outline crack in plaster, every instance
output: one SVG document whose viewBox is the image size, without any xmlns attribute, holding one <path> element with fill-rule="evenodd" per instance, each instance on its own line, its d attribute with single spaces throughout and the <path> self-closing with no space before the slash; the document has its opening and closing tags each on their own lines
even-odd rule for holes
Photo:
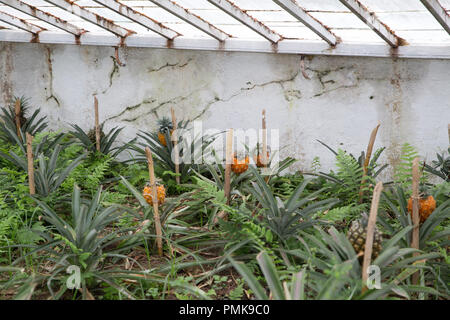
<svg viewBox="0 0 450 320">
<path fill-rule="evenodd" d="M 121 119 L 121 121 L 128 122 L 133 122 L 143 117 L 153 113 L 158 118 L 157 112 L 160 108 L 168 104 L 174 103 L 175 104 L 186 100 L 200 90 L 197 90 L 185 96 L 178 96 L 168 100 L 162 102 L 153 107 L 148 111 L 144 113 L 141 113 L 133 118 L 129 118 Z M 146 98 L 141 102 L 135 105 L 127 107 L 120 113 L 105 120 L 105 122 L 108 121 L 119 118 L 121 116 L 131 111 L 138 109 L 143 105 L 152 104 L 158 100 L 151 98 Z"/>
<path fill-rule="evenodd" d="M 248 87 L 241 87 L 239 91 L 237 91 L 226 98 L 220 98 L 216 95 L 214 99 L 206 103 L 206 105 L 203 109 L 193 120 L 199 119 L 202 116 L 209 110 L 212 105 L 218 102 L 228 102 L 237 96 L 238 96 L 247 91 L 250 91 L 256 88 L 260 88 L 274 84 L 278 84 L 282 88 L 285 93 L 285 99 L 286 97 L 286 91 L 283 83 L 292 82 L 299 75 L 300 71 L 299 69 L 295 74 L 290 77 L 286 79 L 274 80 L 258 84 L 254 84 Z M 246 83 L 249 85 L 252 83 L 248 82 Z M 294 90 L 288 90 L 289 92 Z"/>
<path fill-rule="evenodd" d="M 164 69 L 169 68 L 176 68 L 174 67 L 183 68 L 185 67 L 194 59 L 190 58 L 187 61 L 181 64 L 181 62 L 173 63 L 167 63 L 157 68 L 148 68 L 147 71 L 149 73 L 158 72 Z"/>
<path fill-rule="evenodd" d="M 109 79 L 109 86 L 101 92 L 104 94 L 112 87 L 114 76 L 117 74 L 119 74 L 119 64 L 114 56 L 110 56 L 113 62 L 113 66 L 111 72 L 110 70 Z"/>
<path fill-rule="evenodd" d="M 219 102 L 228 102 L 240 95 L 246 92 L 251 91 L 257 88 L 261 88 L 272 85 L 279 85 L 282 89 L 285 100 L 289 102 L 302 98 L 302 92 L 297 89 L 286 89 L 286 84 L 295 81 L 301 72 L 301 67 L 296 72 L 286 79 L 273 80 L 261 83 L 251 84 L 251 82 L 247 82 L 248 87 L 242 87 L 237 91 L 228 96 L 229 97 L 221 98 L 216 95 L 213 99 L 207 102 L 200 113 L 192 119 L 197 120 L 207 113 L 212 106 Z M 349 85 L 343 85 L 326 90 L 328 84 L 337 83 L 334 79 L 326 80 L 323 78 L 334 72 L 337 72 L 346 69 L 353 69 L 353 66 L 349 67 L 341 67 L 329 70 L 318 70 L 310 68 L 306 69 L 315 73 L 316 76 L 321 85 L 323 90 L 312 97 L 316 97 L 339 89 L 346 88 L 357 87 L 356 83 Z M 185 96 L 178 96 L 160 103 L 147 112 L 134 117 L 124 119 L 121 121 L 129 122 L 133 122 L 144 116 L 152 113 L 157 116 L 157 110 L 166 105 L 171 103 L 175 104 L 186 100 L 200 90 L 197 90 Z M 151 98 L 147 98 L 138 104 L 127 107 L 120 113 L 105 120 L 107 121 L 116 119 L 131 111 L 134 111 L 143 105 L 155 103 L 158 100 Z M 182 68 L 188 65 L 192 58 L 190 58 L 184 63 L 167 63 L 164 65 L 154 69 L 148 69 L 148 72 L 157 72 L 166 68 L 173 68 L 175 67 Z"/>
<path fill-rule="evenodd" d="M 50 97 L 49 95 L 46 99 L 46 101 L 50 101 L 48 100 L 53 99 L 60 108 L 60 103 L 56 96 L 55 95 L 53 88 L 53 73 L 52 56 L 52 52 L 50 48 L 48 47 L 46 48 L 47 52 L 48 74 L 49 74 L 49 85 Z"/>
</svg>

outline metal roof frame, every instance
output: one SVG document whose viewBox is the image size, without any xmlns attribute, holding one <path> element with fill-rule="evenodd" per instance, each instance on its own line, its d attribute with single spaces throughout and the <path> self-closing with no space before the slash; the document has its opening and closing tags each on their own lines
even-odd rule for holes
<svg viewBox="0 0 450 320">
<path fill-rule="evenodd" d="M 123 16 L 129 19 L 170 40 L 171 40 L 180 35 L 179 33 L 165 26 L 159 22 L 149 17 L 142 13 L 137 11 L 130 7 L 126 5 L 122 4 L 116 0 L 92 0 L 95 2 L 106 7 Z"/>
<path fill-rule="evenodd" d="M 230 36 L 210 23 L 206 21 L 198 16 L 193 14 L 188 10 L 177 4 L 169 0 L 148 0 L 171 13 L 198 29 L 209 35 L 219 41 L 223 41 L 230 37 Z"/>
<path fill-rule="evenodd" d="M 450 17 L 449 15 L 442 6 L 437 0 L 420 0 L 421 2 L 427 9 L 435 18 L 447 32 L 450 36 Z"/>
<path fill-rule="evenodd" d="M 18 18 L 2 11 L 0 11 L 0 21 L 1 21 L 25 31 L 29 32 L 33 34 L 37 34 L 45 29 L 28 22 L 26 20 Z"/>
<path fill-rule="evenodd" d="M 122 27 L 116 24 L 112 21 L 90 11 L 80 6 L 73 1 L 67 0 L 46 0 L 46 1 L 79 17 L 85 20 L 95 24 L 100 27 L 120 37 L 126 37 L 131 34 L 136 32 Z"/>
<path fill-rule="evenodd" d="M 41 10 L 37 8 L 19 0 L 0 0 L 0 3 L 4 3 L 3 4 L 41 20 L 54 26 L 62 30 L 70 33 L 76 36 L 80 36 L 82 34 L 86 32 L 86 31 L 66 21 L 47 12 Z"/>
<path fill-rule="evenodd" d="M 430 27 L 432 21 L 418 30 L 425 32 L 413 34 L 419 37 L 409 44 L 408 29 L 400 29 L 401 37 L 394 32 L 388 25 L 380 21 L 376 14 L 365 6 L 364 2 L 375 3 L 371 0 L 338 0 L 350 11 L 336 13 L 356 16 L 372 30 L 364 29 L 365 33 L 373 32 L 384 41 L 378 40 L 372 35 L 373 40 L 366 41 L 361 27 L 353 27 L 359 36 L 358 41 L 349 41 L 348 32 L 343 39 L 338 23 L 332 21 L 330 25 L 326 14 L 335 13 L 324 9 L 322 14 L 315 14 L 318 5 L 312 1 L 302 0 L 266 0 L 265 3 L 246 1 L 244 10 L 238 6 L 242 0 L 204 0 L 192 2 L 185 0 L 149 0 L 145 1 L 115 0 L 100 0 L 82 1 L 89 6 L 80 6 L 81 1 L 65 0 L 0 0 L 0 20 L 6 23 L 6 28 L 0 29 L 0 41 L 110 46 L 119 46 L 205 50 L 282 53 L 295 54 L 390 57 L 450 59 L 450 38 L 445 38 L 445 34 L 450 35 L 450 15 L 438 0 L 419 0 L 425 7 L 421 12 L 429 20 L 438 21 L 442 29 L 436 29 L 436 22 Z M 58 7 L 78 18 L 63 18 L 50 13 L 50 8 Z M 82 19 L 107 31 L 102 33 L 82 25 Z M 36 19 L 49 24 L 62 31 L 46 29 L 35 24 Z M 241 32 L 250 29 L 264 38 L 254 38 L 253 34 L 241 37 Z M 294 31 L 304 32 L 309 29 L 311 38 L 296 37 Z M 289 28 L 294 37 L 283 35 L 283 28 Z M 14 9 L 20 11 L 29 18 L 16 17 Z M 430 32 L 438 37 L 429 42 L 427 36 Z M 125 18 L 123 19 L 111 18 L 112 12 Z M 193 27 L 202 32 L 191 36 Z M 304 7 L 309 4 L 315 6 L 315 11 Z M 290 20 L 279 20 L 281 16 L 290 18 Z M 126 28 L 118 24 L 126 21 Z M 219 22 L 215 24 L 214 17 L 218 17 Z M 8 29 L 8 25 L 19 29 Z M 145 33 L 146 29 L 155 33 Z M 176 1 L 190 7 L 186 8 Z M 191 27 L 187 29 L 183 25 Z"/>
<path fill-rule="evenodd" d="M 392 47 L 395 48 L 404 43 L 404 40 L 395 35 L 395 33 L 386 25 L 380 21 L 374 13 L 369 11 L 360 1 L 356 0 L 338 0 L 345 6 L 361 20 L 367 25 L 377 34 Z"/>
<path fill-rule="evenodd" d="M 226 13 L 242 23 L 257 33 L 273 43 L 276 43 L 284 38 L 275 32 L 262 23 L 251 16 L 239 8 L 231 2 L 227 0 L 206 0 L 210 3 L 214 5 Z"/>
<path fill-rule="evenodd" d="M 301 8 L 295 0 L 272 0 L 277 4 L 302 23 L 309 28 L 318 35 L 324 40 L 332 46 L 335 46 L 338 42 L 338 38 L 327 28 L 319 21 L 306 12 L 303 8 Z"/>
</svg>

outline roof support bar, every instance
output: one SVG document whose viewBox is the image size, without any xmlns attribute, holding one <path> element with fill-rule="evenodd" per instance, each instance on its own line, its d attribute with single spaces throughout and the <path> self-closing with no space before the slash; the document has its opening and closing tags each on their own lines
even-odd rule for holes
<svg viewBox="0 0 450 320">
<path fill-rule="evenodd" d="M 193 26 L 198 29 L 204 32 L 219 41 L 224 41 L 231 36 L 227 34 L 213 25 L 198 16 L 193 14 L 188 10 L 173 2 L 169 0 L 148 0 L 169 12 Z"/>
<path fill-rule="evenodd" d="M 0 21 L 2 21 L 8 24 L 16 27 L 22 30 L 35 34 L 37 34 L 45 29 L 30 23 L 23 19 L 21 19 L 7 13 L 0 11 Z"/>
<path fill-rule="evenodd" d="M 94 13 L 76 4 L 69 0 L 46 0 L 46 1 L 71 13 L 82 18 L 83 19 L 97 25 L 102 28 L 116 35 L 121 37 L 125 37 L 135 32 L 117 25 L 114 22 Z"/>
<path fill-rule="evenodd" d="M 282 36 L 273 31 L 259 21 L 249 15 L 234 4 L 227 0 L 207 0 L 209 2 L 225 12 L 226 13 L 239 21 L 254 31 L 259 34 L 273 43 L 277 43 L 278 41 L 282 40 Z"/>
<path fill-rule="evenodd" d="M 422 3 L 427 9 L 435 18 L 442 26 L 447 32 L 449 35 L 450 33 L 450 17 L 449 15 L 437 0 L 420 0 Z"/>
<path fill-rule="evenodd" d="M 79 36 L 87 31 L 81 29 L 76 26 L 71 24 L 66 21 L 59 18 L 49 13 L 40 10 L 35 7 L 23 2 L 19 0 L 0 0 L 0 2 L 10 7 L 32 16 L 56 27 L 77 36 Z"/>
<path fill-rule="evenodd" d="M 374 31 L 379 36 L 385 41 L 392 47 L 397 47 L 401 45 L 405 41 L 399 37 L 395 35 L 393 31 L 389 29 L 389 27 L 383 23 L 371 12 L 357 0 L 338 0 L 360 19 Z"/>
<path fill-rule="evenodd" d="M 336 36 L 325 27 L 321 22 L 317 20 L 313 17 L 297 4 L 296 0 L 272 0 L 277 4 L 294 17 L 301 22 L 307 27 L 328 43 L 333 46 L 337 44 L 338 40 Z"/>
<path fill-rule="evenodd" d="M 137 11 L 130 7 L 121 3 L 116 0 L 93 0 L 93 1 L 106 7 L 127 18 L 149 29 L 170 40 L 171 40 L 180 35 L 179 33 L 163 25 L 157 21 L 149 17 L 142 13 Z"/>
</svg>

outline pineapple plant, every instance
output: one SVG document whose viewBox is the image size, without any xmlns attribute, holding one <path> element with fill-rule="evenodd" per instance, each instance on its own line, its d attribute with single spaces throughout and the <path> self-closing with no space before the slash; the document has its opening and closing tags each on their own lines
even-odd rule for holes
<svg viewBox="0 0 450 320">
<path fill-rule="evenodd" d="M 424 223 L 425 221 L 432 213 L 436 208 L 436 202 L 433 196 L 429 194 L 425 185 L 421 185 L 420 187 L 419 202 L 419 211 L 420 223 Z M 407 207 L 408 211 L 412 217 L 413 212 L 412 207 L 413 200 L 411 195 L 408 201 Z"/>
<path fill-rule="evenodd" d="M 158 120 L 157 123 L 159 128 L 158 133 L 158 139 L 163 146 L 167 146 L 166 135 L 166 133 L 169 133 L 171 135 L 173 131 L 173 125 L 170 119 L 166 117 L 162 117 L 164 118 Z"/>
<path fill-rule="evenodd" d="M 157 183 L 156 187 L 157 193 L 158 205 L 162 205 L 164 203 L 165 199 L 166 191 L 164 185 L 159 184 Z M 147 202 L 147 203 L 151 205 L 153 204 L 153 200 L 152 195 L 153 189 L 150 184 L 151 183 L 147 183 L 143 190 L 143 196 Z"/>
<path fill-rule="evenodd" d="M 368 217 L 366 213 L 363 213 L 361 218 L 353 221 L 347 233 L 347 237 L 352 246 L 357 254 L 364 253 L 367 234 Z M 382 234 L 375 225 L 374 239 L 373 243 L 372 260 L 374 260 L 380 253 L 382 249 L 381 245 L 382 239 Z"/>
<path fill-rule="evenodd" d="M 249 164 L 249 156 L 247 155 L 245 155 L 245 157 L 236 153 L 234 153 L 233 158 L 233 162 L 231 165 L 231 169 L 234 173 L 239 175 L 240 174 L 246 171 L 247 171 Z"/>
</svg>

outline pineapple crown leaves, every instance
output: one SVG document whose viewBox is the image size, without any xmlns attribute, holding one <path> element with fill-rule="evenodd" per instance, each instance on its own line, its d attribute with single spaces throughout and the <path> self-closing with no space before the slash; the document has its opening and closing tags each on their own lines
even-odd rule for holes
<svg viewBox="0 0 450 320">
<path fill-rule="evenodd" d="M 162 133 L 171 132 L 169 131 L 173 129 L 173 125 L 171 120 L 167 117 L 162 117 L 162 118 L 157 120 L 157 124 L 159 128 L 159 132 Z"/>
</svg>

